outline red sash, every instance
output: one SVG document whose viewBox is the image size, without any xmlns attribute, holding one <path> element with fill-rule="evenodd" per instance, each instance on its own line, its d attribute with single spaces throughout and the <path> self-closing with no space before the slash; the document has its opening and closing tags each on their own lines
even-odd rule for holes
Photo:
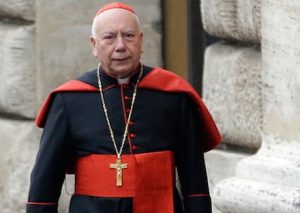
<svg viewBox="0 0 300 213">
<path fill-rule="evenodd" d="M 102 155 L 94 154 L 83 157 L 78 160 L 76 166 L 76 175 L 75 192 L 76 194 L 100 197 L 133 197 L 134 209 L 134 213 L 174 213 L 173 200 L 174 174 L 173 153 L 170 151 L 164 151 L 160 152 L 156 152 L 139 154 L 122 155 L 122 163 L 127 163 L 127 168 L 123 169 L 122 173 L 123 186 L 120 187 L 116 186 L 116 170 L 111 168 L 109 165 L 116 162 L 116 155 Z"/>
</svg>

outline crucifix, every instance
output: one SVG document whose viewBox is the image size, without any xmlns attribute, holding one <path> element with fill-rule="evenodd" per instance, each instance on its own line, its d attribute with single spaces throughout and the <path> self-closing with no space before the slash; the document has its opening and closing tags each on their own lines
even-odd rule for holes
<svg viewBox="0 0 300 213">
<path fill-rule="evenodd" d="M 121 158 L 119 156 L 116 160 L 116 163 L 110 163 L 110 168 L 112 168 L 116 170 L 116 186 L 121 187 L 123 185 L 122 180 L 122 170 L 128 168 L 128 164 L 126 163 L 122 164 Z"/>
</svg>

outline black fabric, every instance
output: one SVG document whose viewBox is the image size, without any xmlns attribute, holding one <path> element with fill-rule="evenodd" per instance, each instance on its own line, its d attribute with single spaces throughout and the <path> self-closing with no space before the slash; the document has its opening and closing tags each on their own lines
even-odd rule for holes
<svg viewBox="0 0 300 213">
<path fill-rule="evenodd" d="M 59 212 L 57 210 L 57 205 L 27 205 L 26 208 L 26 212 L 35 213 L 55 213 Z"/>
<path fill-rule="evenodd" d="M 192 196 L 192 200 L 184 201 L 186 213 L 198 212 L 207 213 L 211 212 L 209 197 L 196 200 L 192 195 L 203 194 L 208 194 L 208 187 L 203 154 L 201 146 L 201 135 L 199 130 L 201 124 L 197 118 L 196 106 L 184 93 L 169 93 L 145 89 L 138 89 L 131 121 L 134 123 L 129 126 L 129 135 L 123 150 L 123 154 L 152 152 L 169 150 L 174 152 L 176 165 L 181 183 L 183 195 L 187 197 Z M 64 92 L 55 95 L 47 117 L 36 162 L 32 172 L 29 198 L 30 202 L 58 202 L 66 169 L 79 157 L 91 154 L 115 154 L 105 119 L 100 97 L 98 92 Z M 118 85 L 116 79 L 101 72 L 101 77 L 104 90 L 104 96 L 117 143 L 119 148 L 121 142 L 125 125 L 125 118 L 129 115 L 125 112 L 130 106 L 134 86 L 138 73 L 132 76 L 130 83 L 125 85 Z M 132 198 L 112 198 L 94 197 L 73 195 L 70 207 L 70 213 L 96 212 L 101 213 L 123 213 L 132 212 Z M 96 70 L 83 74 L 78 80 L 85 82 L 97 87 Z M 174 196 L 175 213 L 182 213 L 183 209 L 178 192 L 175 191 Z M 27 208 L 27 213 L 46 212 L 38 210 L 40 206 L 31 206 Z M 147 75 L 153 68 L 145 67 L 143 76 Z"/>
<path fill-rule="evenodd" d="M 198 213 L 202 212 L 206 213 L 207 212 L 211 212 L 211 200 L 209 196 L 197 196 L 193 197 L 185 197 L 184 200 L 185 211 L 189 213 Z"/>
<path fill-rule="evenodd" d="M 101 198 L 101 199 L 94 197 L 84 196 L 78 195 L 74 195 L 71 200 L 70 211 L 70 212 L 75 213 L 91 213 L 95 212 L 104 213 L 111 213 L 115 212 L 128 213 L 132 213 L 133 211 L 133 199 L 131 198 Z"/>
<path fill-rule="evenodd" d="M 60 195 L 61 191 L 60 187 L 64 181 L 66 169 L 70 159 L 70 155 L 69 130 L 65 109 L 62 97 L 58 95 L 53 102 L 51 107 L 47 121 L 42 135 L 38 153 L 37 156 L 35 166 L 31 174 L 31 185 L 29 195 L 29 201 L 46 202 L 55 203 L 58 199 Z"/>
</svg>

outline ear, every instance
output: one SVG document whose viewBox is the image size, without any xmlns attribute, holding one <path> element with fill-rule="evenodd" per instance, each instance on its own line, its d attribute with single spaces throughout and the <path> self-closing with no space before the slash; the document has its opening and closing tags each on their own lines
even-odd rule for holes
<svg viewBox="0 0 300 213">
<path fill-rule="evenodd" d="M 93 54 L 96 58 L 98 56 L 96 46 L 96 38 L 94 36 L 90 36 L 90 41 L 92 48 Z"/>
</svg>

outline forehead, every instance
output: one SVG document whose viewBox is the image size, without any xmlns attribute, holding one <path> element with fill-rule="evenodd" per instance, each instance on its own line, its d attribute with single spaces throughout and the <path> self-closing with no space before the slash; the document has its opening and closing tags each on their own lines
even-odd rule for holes
<svg viewBox="0 0 300 213">
<path fill-rule="evenodd" d="M 137 18 L 134 14 L 126 10 L 120 9 L 112 9 L 107 11 L 106 11 L 95 17 L 96 21 L 96 28 L 101 31 L 106 30 L 126 30 L 124 29 L 138 30 L 139 26 Z"/>
</svg>

